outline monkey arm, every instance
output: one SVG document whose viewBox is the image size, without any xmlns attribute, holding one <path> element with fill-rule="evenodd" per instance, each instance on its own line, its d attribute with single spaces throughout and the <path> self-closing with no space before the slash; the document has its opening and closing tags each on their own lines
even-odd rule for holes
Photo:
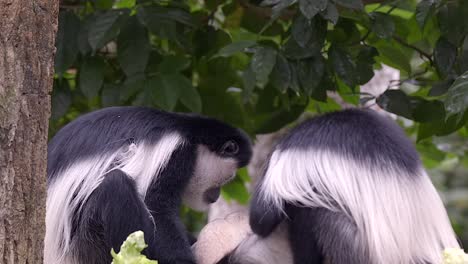
<svg viewBox="0 0 468 264">
<path fill-rule="evenodd" d="M 195 150 L 192 145 L 187 144 L 175 150 L 165 168 L 151 185 L 146 194 L 145 203 L 152 215 L 155 223 L 155 242 L 157 249 L 157 255 L 156 259 L 161 264 L 182 264 L 195 263 L 191 249 L 188 234 L 184 226 L 179 217 L 179 211 L 181 204 L 181 196 L 183 191 L 193 172 L 193 168 L 195 160 Z"/>
<path fill-rule="evenodd" d="M 260 198 L 258 190 L 253 195 L 251 204 L 250 209 L 250 226 L 253 232 L 262 237 L 265 237 L 271 234 L 275 228 L 279 225 L 286 216 L 284 212 L 279 208 L 273 206 L 269 206 Z"/>
<path fill-rule="evenodd" d="M 143 251 L 150 258 L 155 258 L 154 226 L 149 212 L 137 193 L 134 181 L 123 172 L 119 170 L 115 170 L 108 173 L 103 181 L 88 202 L 89 208 L 84 211 L 84 214 L 87 212 L 96 212 L 92 215 L 82 215 L 83 220 L 82 227 L 86 232 L 81 232 L 82 237 L 79 243 L 82 246 L 78 247 L 80 259 L 91 261 L 96 256 L 88 256 L 90 252 L 95 252 L 95 244 L 90 244 L 85 234 L 101 233 L 94 229 L 98 226 L 102 226 L 103 230 L 103 238 L 107 247 L 104 251 L 106 260 L 111 257 L 109 253 L 111 246 L 117 253 L 120 249 L 120 247 L 130 233 L 140 230 L 144 232 L 145 240 L 149 247 Z M 92 248 L 87 250 L 85 246 L 89 246 Z"/>
</svg>

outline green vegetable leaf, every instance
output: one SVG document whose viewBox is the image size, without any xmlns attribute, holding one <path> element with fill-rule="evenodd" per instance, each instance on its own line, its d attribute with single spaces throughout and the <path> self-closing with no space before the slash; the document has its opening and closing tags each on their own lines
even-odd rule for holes
<svg viewBox="0 0 468 264">
<path fill-rule="evenodd" d="M 128 76 L 144 72 L 149 59 L 150 49 L 150 45 L 147 31 L 140 23 L 137 18 L 134 16 L 128 20 L 127 24 L 123 26 L 118 38 L 117 45 L 118 43 L 118 58 L 120 65 L 126 74 Z"/>
<path fill-rule="evenodd" d="M 273 49 L 268 47 L 259 47 L 256 51 L 252 58 L 251 65 L 252 69 L 256 75 L 256 79 L 259 86 L 263 88 L 267 84 L 269 76 L 275 64 L 276 60 L 276 56 L 277 52 Z"/>
<path fill-rule="evenodd" d="M 442 36 L 438 41 L 435 48 L 434 53 L 434 61 L 439 72 L 444 75 L 448 75 L 452 69 L 454 64 L 456 60 L 457 52 L 457 47 L 455 46 Z"/>
<path fill-rule="evenodd" d="M 145 242 L 144 237 L 144 233 L 141 231 L 136 231 L 128 236 L 122 245 L 118 254 L 115 253 L 114 249 L 111 250 L 111 253 L 113 260 L 111 264 L 157 264 L 158 262 L 154 260 L 150 260 L 140 253 L 148 246 Z"/>
<path fill-rule="evenodd" d="M 80 88 L 83 93 L 87 98 L 92 99 L 98 95 L 104 80 L 104 72 L 105 64 L 103 60 L 99 57 L 90 57 L 85 60 L 81 66 L 79 77 Z"/>
<path fill-rule="evenodd" d="M 57 47 L 55 58 L 55 71 L 58 75 L 62 75 L 74 62 L 78 53 L 78 41 L 77 37 L 80 30 L 80 20 L 73 12 L 69 11 L 65 11 L 59 13 L 59 26 L 56 38 L 56 49 Z"/>
<path fill-rule="evenodd" d="M 455 115 L 462 115 L 468 108 L 468 72 L 465 72 L 464 74 L 457 78 L 448 91 L 446 98 L 444 102 L 446 111 L 447 111 L 448 117 Z"/>
<path fill-rule="evenodd" d="M 307 19 L 311 19 L 313 17 L 319 12 L 324 10 L 327 6 L 328 0 L 299 0 L 299 6 L 302 13 Z"/>
</svg>

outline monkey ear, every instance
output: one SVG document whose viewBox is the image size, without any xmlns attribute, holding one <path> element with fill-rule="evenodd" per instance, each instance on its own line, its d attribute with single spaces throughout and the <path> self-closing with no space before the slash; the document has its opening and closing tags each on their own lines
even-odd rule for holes
<svg viewBox="0 0 468 264">
<path fill-rule="evenodd" d="M 235 249 L 251 232 L 248 221 L 248 215 L 245 213 L 235 213 L 223 219 L 217 219 L 207 224 L 201 231 L 196 242 L 192 247 L 192 251 L 195 255 L 196 263 L 201 264 L 217 264 L 227 255 Z"/>
</svg>

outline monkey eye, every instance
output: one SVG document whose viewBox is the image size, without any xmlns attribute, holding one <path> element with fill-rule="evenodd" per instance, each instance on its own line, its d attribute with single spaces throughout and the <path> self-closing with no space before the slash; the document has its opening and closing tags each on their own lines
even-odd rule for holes
<svg viewBox="0 0 468 264">
<path fill-rule="evenodd" d="M 221 153 L 227 155 L 233 155 L 237 154 L 239 150 L 239 146 L 238 145 L 235 141 L 231 140 L 229 140 L 223 145 L 221 149 Z"/>
</svg>

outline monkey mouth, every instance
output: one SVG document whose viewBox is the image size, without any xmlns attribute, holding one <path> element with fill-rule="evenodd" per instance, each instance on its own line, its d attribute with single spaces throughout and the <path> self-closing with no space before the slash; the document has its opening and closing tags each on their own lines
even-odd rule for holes
<svg viewBox="0 0 468 264">
<path fill-rule="evenodd" d="M 204 200 L 208 203 L 213 203 L 217 201 L 220 195 L 221 189 L 220 187 L 213 187 L 215 188 L 208 189 L 204 194 Z"/>
</svg>

